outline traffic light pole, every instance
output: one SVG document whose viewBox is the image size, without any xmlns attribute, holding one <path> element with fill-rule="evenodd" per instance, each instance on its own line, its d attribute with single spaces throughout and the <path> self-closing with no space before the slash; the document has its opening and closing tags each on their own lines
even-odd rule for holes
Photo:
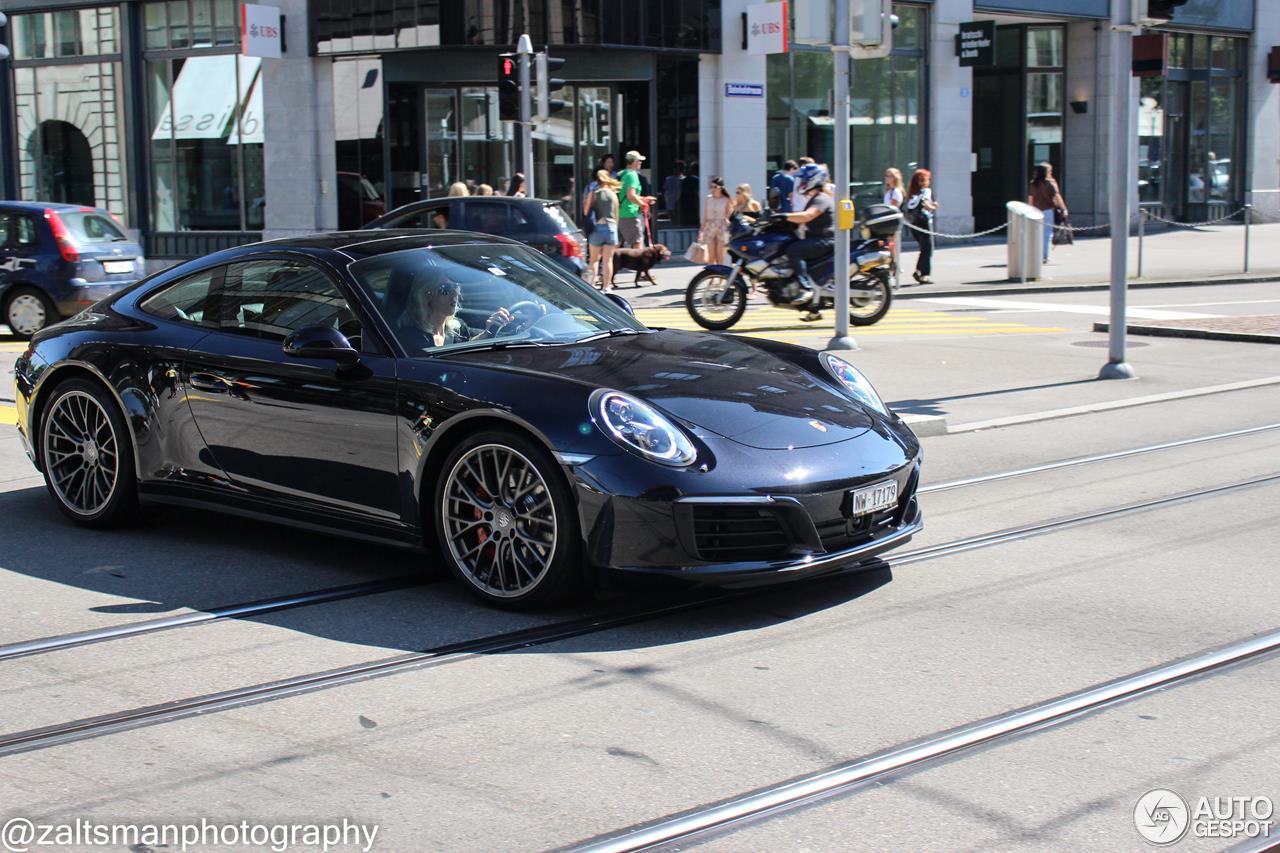
<svg viewBox="0 0 1280 853">
<path fill-rule="evenodd" d="M 520 81 L 520 118 L 521 134 L 519 171 L 525 175 L 524 190 L 526 197 L 536 198 L 533 162 L 533 117 L 531 83 L 531 66 L 533 59 L 533 49 L 530 37 L 526 34 L 520 36 L 517 47 Z"/>
<path fill-rule="evenodd" d="M 832 47 L 834 62 L 833 113 L 834 119 L 834 167 L 833 178 L 836 191 L 833 200 L 833 206 L 838 207 L 840 200 L 847 196 L 850 182 L 850 155 L 849 140 L 850 112 L 849 95 L 852 79 L 852 66 L 849 43 L 849 0 L 834 0 L 835 22 Z M 834 262 L 834 290 L 835 332 L 826 349 L 853 350 L 858 348 L 849 331 L 850 230 L 837 227 L 835 231 Z"/>
<path fill-rule="evenodd" d="M 1131 86 L 1134 26 L 1125 3 L 1114 3 L 1111 39 L 1112 61 L 1111 74 L 1113 87 L 1112 100 L 1113 108 L 1109 151 L 1111 183 L 1110 189 L 1111 261 L 1109 348 L 1108 362 L 1100 370 L 1099 379 L 1129 379 L 1137 376 L 1125 359 L 1127 323 L 1127 268 L 1129 225 L 1129 201 L 1131 166 L 1130 152 L 1133 138 Z"/>
</svg>

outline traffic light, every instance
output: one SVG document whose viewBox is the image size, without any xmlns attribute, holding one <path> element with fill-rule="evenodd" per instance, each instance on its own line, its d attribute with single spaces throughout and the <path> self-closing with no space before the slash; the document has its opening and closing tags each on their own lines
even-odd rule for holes
<svg viewBox="0 0 1280 853">
<path fill-rule="evenodd" d="M 498 59 L 498 108 L 500 121 L 520 121 L 520 99 L 521 95 L 518 57 L 514 54 L 499 54 Z"/>
<path fill-rule="evenodd" d="M 1143 26 L 1149 26 L 1167 23 L 1173 19 L 1175 8 L 1185 5 L 1188 0 L 1137 0 L 1138 23 Z"/>
<path fill-rule="evenodd" d="M 569 105 L 565 100 L 550 98 L 550 93 L 565 86 L 566 80 L 552 77 L 550 73 L 562 67 L 567 61 L 563 58 L 551 57 L 545 52 L 541 52 L 536 55 L 535 71 L 536 79 L 535 84 L 536 98 L 534 114 L 535 120 L 545 120 L 552 114 L 561 110 Z"/>
<path fill-rule="evenodd" d="M 10 56 L 10 52 L 8 48 L 3 42 L 3 36 L 1 33 L 0 36 L 0 62 L 7 60 Z M 0 12 L 0 33 L 3 31 L 7 24 L 7 16 L 2 12 Z"/>
</svg>

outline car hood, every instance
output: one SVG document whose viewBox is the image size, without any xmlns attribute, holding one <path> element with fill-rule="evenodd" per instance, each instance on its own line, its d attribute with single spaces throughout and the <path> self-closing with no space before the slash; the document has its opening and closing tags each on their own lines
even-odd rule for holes
<svg viewBox="0 0 1280 853">
<path fill-rule="evenodd" d="M 456 353 L 452 358 L 474 364 L 481 363 L 627 392 L 648 401 L 687 424 L 755 448 L 774 449 L 821 446 L 853 438 L 871 428 L 873 418 L 863 406 L 798 366 L 743 341 L 725 336 L 667 330 L 647 334 L 607 338 L 567 346 L 531 347 Z"/>
</svg>

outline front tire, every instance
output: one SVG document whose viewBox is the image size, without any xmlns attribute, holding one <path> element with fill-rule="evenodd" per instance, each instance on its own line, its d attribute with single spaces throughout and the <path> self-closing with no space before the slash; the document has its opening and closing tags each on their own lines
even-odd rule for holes
<svg viewBox="0 0 1280 853">
<path fill-rule="evenodd" d="M 11 290 L 4 300 L 3 318 L 13 336 L 27 341 L 36 333 L 50 325 L 59 321 L 61 317 L 51 300 L 40 290 L 27 286 L 20 286 Z"/>
<path fill-rule="evenodd" d="M 704 269 L 693 278 L 687 288 L 685 299 L 687 311 L 699 326 L 712 331 L 724 331 L 735 325 L 742 318 L 747 306 L 747 295 L 745 287 L 736 282 L 729 297 L 725 302 L 726 278 L 722 273 Z"/>
<path fill-rule="evenodd" d="M 38 435 L 46 485 L 60 510 L 78 524 L 96 528 L 119 526 L 136 517 L 138 507 L 134 452 L 124 416 L 108 392 L 97 383 L 83 379 L 72 379 L 57 386 L 43 413 Z"/>
<path fill-rule="evenodd" d="M 448 455 L 435 488 L 434 508 L 436 535 L 447 566 L 468 588 L 486 602 L 506 609 L 527 609 L 554 604 L 579 587 L 581 550 L 578 521 L 567 481 L 548 452 L 528 438 L 507 430 L 489 430 L 466 439 Z"/>
<path fill-rule="evenodd" d="M 870 273 L 866 282 L 855 288 L 854 282 L 850 281 L 850 303 L 849 320 L 853 325 L 864 326 L 875 324 L 886 316 L 892 304 L 892 292 L 890 274 L 887 269 L 875 269 Z"/>
</svg>

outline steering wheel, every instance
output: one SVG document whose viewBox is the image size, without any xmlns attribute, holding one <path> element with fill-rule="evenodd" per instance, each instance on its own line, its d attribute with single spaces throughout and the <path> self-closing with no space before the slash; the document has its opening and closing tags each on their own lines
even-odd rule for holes
<svg viewBox="0 0 1280 853">
<path fill-rule="evenodd" d="M 546 316 L 546 308 L 541 304 L 531 300 L 516 302 L 507 308 L 508 312 L 513 316 L 513 320 L 499 330 L 505 334 L 517 334 L 531 329 L 542 319 Z"/>
</svg>

